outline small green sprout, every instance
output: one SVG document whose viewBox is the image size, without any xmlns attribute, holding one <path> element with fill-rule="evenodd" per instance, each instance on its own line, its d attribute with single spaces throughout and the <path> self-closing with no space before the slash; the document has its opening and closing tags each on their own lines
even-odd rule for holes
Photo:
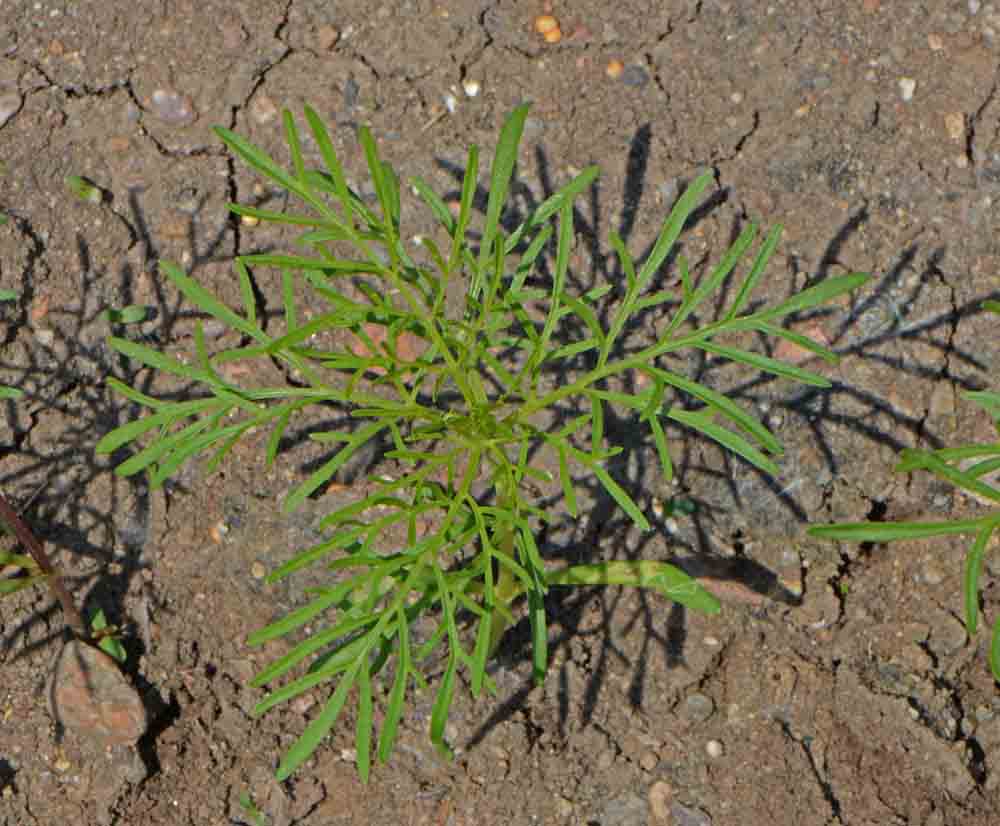
<svg viewBox="0 0 1000 826">
<path fill-rule="evenodd" d="M 240 805 L 248 819 L 250 826 L 268 826 L 269 820 L 257 806 L 248 792 L 244 791 L 239 796 Z"/>
<path fill-rule="evenodd" d="M 149 313 L 149 308 L 141 305 L 129 305 L 120 309 L 110 308 L 104 311 L 103 315 L 109 323 L 125 325 L 139 323 L 145 320 Z"/>
<path fill-rule="evenodd" d="M 120 663 L 126 663 L 127 653 L 120 640 L 118 629 L 108 624 L 103 609 L 98 608 L 89 615 L 89 625 L 93 637 L 97 642 L 99 648 Z"/>
<path fill-rule="evenodd" d="M 84 178 L 79 176 L 67 176 L 65 182 L 69 191 L 82 201 L 93 204 L 100 204 L 104 198 L 104 194 L 101 188 Z"/>
</svg>

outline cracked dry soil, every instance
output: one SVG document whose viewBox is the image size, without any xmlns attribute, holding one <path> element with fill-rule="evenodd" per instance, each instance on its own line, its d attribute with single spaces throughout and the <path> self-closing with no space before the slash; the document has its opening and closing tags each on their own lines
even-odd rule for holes
<svg viewBox="0 0 1000 826">
<path fill-rule="evenodd" d="M 24 400 L 2 403 L 0 482 L 69 573 L 76 598 L 126 628 L 130 675 L 147 706 L 151 728 L 136 748 L 102 749 L 54 725 L 42 695 L 61 642 L 61 617 L 41 589 L 0 601 L 0 825 L 87 823 L 163 826 L 250 823 L 238 800 L 248 790 L 272 824 L 466 824 L 984 826 L 1000 818 L 1000 698 L 986 668 L 984 632 L 969 640 L 960 621 L 962 543 L 939 540 L 862 548 L 806 541 L 808 523 L 861 518 L 948 518 L 980 507 L 925 478 L 891 474 L 898 449 L 987 440 L 990 422 L 958 394 L 997 384 L 1000 335 L 979 303 L 1000 293 L 997 201 L 1000 194 L 1000 14 L 995 3 L 881 0 L 554 3 L 564 39 L 547 45 L 531 29 L 542 0 L 124 2 L 4 1 L 0 7 L 0 209 L 12 218 L 0 231 L 0 287 L 20 294 L 0 315 L 0 383 L 23 388 Z M 248 678 L 280 649 L 248 650 L 246 634 L 301 600 L 308 580 L 266 587 L 251 574 L 315 540 L 316 518 L 349 497 L 375 456 L 345 473 L 338 487 L 286 520 L 273 503 L 322 457 L 301 438 L 290 439 L 275 468 L 265 469 L 261 433 L 206 480 L 191 466 L 162 490 L 117 477 L 92 448 L 100 435 L 137 414 L 106 386 L 111 375 L 155 393 L 179 389 L 111 354 L 103 309 L 140 303 L 151 315 L 130 333 L 174 351 L 190 348 L 194 316 L 155 271 L 160 258 L 182 263 L 208 288 L 237 306 L 234 255 L 292 244 L 288 232 L 238 224 L 225 214 L 227 200 L 283 207 L 282 198 L 229 158 L 208 127 L 224 124 L 285 160 L 279 110 L 309 102 L 332 123 L 336 146 L 356 186 L 366 179 L 352 127 L 367 122 L 403 178 L 420 173 L 440 191 L 455 192 L 468 143 L 491 151 L 503 116 L 521 100 L 533 100 L 514 191 L 522 211 L 592 161 L 605 170 L 598 186 L 580 201 L 571 278 L 579 290 L 620 276 L 603 240 L 614 227 L 637 255 L 647 248 L 680 186 L 705 165 L 716 170 L 716 194 L 681 240 L 700 273 L 748 220 L 786 228 L 758 297 L 775 301 L 826 275 L 863 270 L 875 276 L 861 294 L 807 321 L 843 358 L 821 392 L 692 357 L 684 368 L 762 416 L 786 446 L 781 480 L 764 478 L 703 442 L 673 433 L 677 486 L 664 486 L 650 444 L 628 441 L 635 422 L 612 418 L 608 438 L 627 447 L 613 472 L 651 514 L 664 502 L 695 502 L 695 512 L 664 513 L 642 536 L 580 475 L 582 520 L 565 520 L 542 539 L 553 559 L 670 558 L 710 574 L 728 599 L 721 617 L 697 617 L 643 593 L 594 589 L 551 597 L 553 667 L 543 688 L 531 687 L 526 627 L 513 629 L 496 665 L 497 697 L 476 702 L 459 693 L 448 734 L 460 751 L 454 763 L 440 762 L 425 737 L 431 697 L 415 696 L 393 760 L 361 787 L 349 762 L 354 718 L 349 713 L 306 767 L 282 786 L 271 778 L 276 761 L 315 712 L 321 695 L 254 720 Z M 102 204 L 78 203 L 65 190 L 66 175 L 84 176 L 105 192 Z M 274 273 L 254 272 L 264 313 L 281 308 Z M 983 579 L 986 616 L 1000 612 L 995 562 Z M 429 217 L 411 201 L 405 205 L 408 233 L 429 232 Z M 649 315 L 632 335 L 653 336 L 665 319 Z M 615 58 L 626 68 L 614 79 L 604 69 Z M 464 81 L 480 83 L 478 97 L 463 94 Z M 236 341 L 211 329 L 221 347 Z"/>
</svg>

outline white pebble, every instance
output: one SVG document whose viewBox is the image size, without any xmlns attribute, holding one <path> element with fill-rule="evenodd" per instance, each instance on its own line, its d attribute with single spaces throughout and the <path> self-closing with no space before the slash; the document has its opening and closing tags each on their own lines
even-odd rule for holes
<svg viewBox="0 0 1000 826">
<path fill-rule="evenodd" d="M 151 99 L 151 107 L 157 118 L 171 125 L 178 126 L 188 125 L 194 121 L 197 117 L 191 98 L 173 90 L 163 89 L 158 89 L 153 92 Z"/>
<path fill-rule="evenodd" d="M 717 759 L 723 755 L 724 751 L 724 746 L 719 740 L 711 740 L 706 743 L 705 749 L 708 756 L 713 759 Z"/>
<path fill-rule="evenodd" d="M 448 93 L 450 94 L 445 95 L 443 99 L 446 108 L 450 114 L 454 114 L 456 110 L 457 106 L 457 99 L 455 95 Z"/>
<path fill-rule="evenodd" d="M 903 101 L 908 102 L 913 98 L 917 84 L 917 80 L 907 77 L 899 79 L 899 87 Z"/>
<path fill-rule="evenodd" d="M 481 89 L 480 83 L 478 81 L 470 80 L 463 81 L 463 89 L 467 97 L 474 98 L 478 95 Z"/>
</svg>

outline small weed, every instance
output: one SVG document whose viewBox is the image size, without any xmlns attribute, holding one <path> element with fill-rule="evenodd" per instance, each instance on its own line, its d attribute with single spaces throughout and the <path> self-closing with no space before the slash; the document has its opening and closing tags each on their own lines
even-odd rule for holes
<svg viewBox="0 0 1000 826">
<path fill-rule="evenodd" d="M 603 301 L 617 285 L 602 285 L 576 296 L 567 287 L 574 238 L 573 201 L 597 179 L 598 168 L 588 168 L 537 207 L 508 235 L 502 222 L 527 110 L 522 105 L 504 123 L 491 169 L 485 217 L 473 233 L 473 198 L 480 184 L 478 149 L 469 150 L 457 214 L 420 178 L 410 184 L 445 231 L 444 246 L 425 236 L 414 258 L 400 224 L 402 190 L 395 171 L 381 159 L 370 131 L 358 130 L 378 206 L 351 191 L 329 135 L 313 109 L 304 111 L 311 138 L 326 168 L 307 169 L 300 133 L 290 113 L 283 113 L 291 171 L 225 128 L 217 134 L 244 162 L 305 204 L 305 212 L 278 212 L 233 203 L 234 214 L 303 228 L 300 254 L 265 253 L 243 256 L 235 263 L 244 306 L 236 313 L 175 265 L 164 263 L 161 270 L 193 305 L 245 338 L 234 348 L 210 354 L 200 323 L 194 330 L 195 360 L 189 363 L 127 338 L 111 337 L 110 346 L 132 360 L 198 384 L 204 393 L 183 401 L 153 398 L 111 378 L 107 382 L 150 413 L 102 437 L 97 450 L 107 454 L 144 439 L 115 471 L 122 476 L 145 472 L 158 486 L 191 457 L 211 450 L 206 469 L 213 470 L 246 432 L 270 427 L 265 459 L 272 463 L 288 426 L 310 405 L 336 405 L 348 411 L 352 426 L 309 434 L 333 454 L 283 502 L 287 512 L 324 490 L 336 472 L 365 445 L 385 438 L 402 472 L 367 479 L 369 492 L 321 520 L 328 537 L 269 574 L 272 583 L 314 564 L 330 571 L 330 586 L 316 589 L 311 602 L 251 636 L 253 645 L 291 634 L 303 635 L 292 649 L 253 678 L 254 686 L 270 686 L 309 661 L 305 673 L 274 689 L 255 707 L 258 714 L 329 682 L 333 693 L 280 763 L 278 779 L 287 778 L 327 736 L 350 697 L 356 704 L 357 770 L 367 780 L 373 753 L 385 762 L 392 752 L 409 690 L 427 685 L 440 647 L 446 652 L 431 716 L 430 738 L 448 754 L 443 732 L 462 669 L 475 696 L 495 689 L 486 667 L 521 598 L 526 597 L 536 680 L 546 674 L 548 637 L 544 599 L 551 587 L 629 585 L 647 588 L 699 612 L 718 612 L 718 601 L 678 567 L 656 560 L 602 562 L 567 567 L 544 559 L 535 539 L 539 525 L 554 521 L 552 506 L 539 507 L 533 491 L 542 483 L 561 490 L 569 515 L 578 516 L 574 471 L 595 480 L 642 531 L 651 528 L 642 508 L 605 467 L 622 449 L 604 444 L 607 408 L 629 409 L 650 432 L 665 478 L 674 473 L 664 427 L 679 425 L 707 437 L 768 475 L 778 475 L 781 446 L 772 433 L 727 396 L 668 367 L 667 358 L 694 349 L 798 382 L 826 388 L 827 379 L 800 368 L 718 340 L 728 334 L 751 332 L 785 339 L 832 363 L 834 354 L 780 325 L 782 319 L 849 293 L 867 279 L 859 273 L 829 279 L 775 305 L 748 311 L 751 296 L 780 237 L 778 228 L 768 234 L 715 322 L 697 320 L 706 304 L 722 305 L 721 290 L 755 243 L 756 227 L 747 226 L 715 268 L 697 280 L 679 255 L 680 289 L 648 292 L 713 178 L 708 172 L 695 179 L 681 195 L 644 260 L 635 262 L 617 233 L 609 236 L 625 277 L 614 303 Z M 259 319 L 250 266 L 281 270 L 284 332 L 268 333 Z M 273 359 L 291 369 L 295 382 L 275 387 L 239 387 L 225 375 L 227 363 Z M 642 346 L 622 345 L 631 320 L 654 307 L 671 313 L 655 341 Z M 376 675 L 393 662 L 377 743 L 373 740 Z M 418 639 L 411 626 L 424 614 L 434 621 L 430 635 Z M 551 275 L 542 265 L 547 249 L 554 254 Z M 546 451 L 557 474 L 538 464 Z M 474 628 L 466 641 L 462 622 Z M 306 305 L 296 296 L 310 289 Z"/>
<path fill-rule="evenodd" d="M 108 624 L 102 608 L 98 608 L 89 614 L 89 625 L 93 638 L 97 641 L 98 647 L 118 662 L 123 664 L 127 658 L 127 654 L 120 640 L 118 629 Z"/>
<path fill-rule="evenodd" d="M 245 791 L 240 794 L 239 802 L 248 820 L 249 826 L 269 826 L 269 821 L 265 814 L 257 807 L 249 793 Z"/>
</svg>

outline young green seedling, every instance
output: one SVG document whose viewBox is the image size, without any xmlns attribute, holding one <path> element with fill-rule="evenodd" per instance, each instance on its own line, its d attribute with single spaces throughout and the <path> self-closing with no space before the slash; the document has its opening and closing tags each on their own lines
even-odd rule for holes
<svg viewBox="0 0 1000 826">
<path fill-rule="evenodd" d="M 615 561 L 569 566 L 544 558 L 535 538 L 539 525 L 554 519 L 551 507 L 540 508 L 533 492 L 538 484 L 560 485 L 569 515 L 578 516 L 573 470 L 590 475 L 642 531 L 651 528 L 641 506 L 605 466 L 622 448 L 604 446 L 607 407 L 630 410 L 648 427 L 666 478 L 674 473 L 665 433 L 669 423 L 697 431 L 766 473 L 778 475 L 779 442 L 761 423 L 725 395 L 670 368 L 664 357 L 694 348 L 808 385 L 830 386 L 822 376 L 718 340 L 741 331 L 784 338 L 832 363 L 835 356 L 806 337 L 779 326 L 782 319 L 857 289 L 866 275 L 833 277 L 774 306 L 748 310 L 751 294 L 779 240 L 777 228 L 768 235 L 717 321 L 697 323 L 695 312 L 711 302 L 754 244 L 757 228 L 748 225 L 717 266 L 696 281 L 680 257 L 681 289 L 649 293 L 685 225 L 714 179 L 710 172 L 697 177 L 681 195 L 644 260 L 635 262 L 616 233 L 609 238 L 624 274 L 622 289 L 602 321 L 611 284 L 577 295 L 569 289 L 570 252 L 574 242 L 573 200 L 592 185 L 599 170 L 589 167 L 538 206 L 508 235 L 502 222 L 528 107 L 520 106 L 503 126 L 488 178 L 489 195 L 478 233 L 471 232 L 474 196 L 480 184 L 478 149 L 469 150 L 457 214 L 420 178 L 410 183 L 448 236 L 443 246 L 424 236 L 419 256 L 408 250 L 400 220 L 402 186 L 367 128 L 358 130 L 376 198 L 372 204 L 350 188 L 328 132 L 312 108 L 304 114 L 324 169 L 308 168 L 299 131 L 289 112 L 283 115 L 292 168 L 288 171 L 248 141 L 223 128 L 217 134 L 243 161 L 303 203 L 303 212 L 280 212 L 233 203 L 232 212 L 255 219 L 302 227 L 301 254 L 246 254 L 235 263 L 244 303 L 241 313 L 229 308 L 180 268 L 163 263 L 162 271 L 193 305 L 244 336 L 240 346 L 210 354 L 200 325 L 195 332 L 195 362 L 185 362 L 127 338 L 110 338 L 111 347 L 135 361 L 197 383 L 204 392 L 184 401 L 156 399 L 109 378 L 109 383 L 151 413 L 104 436 L 97 449 L 105 454 L 134 443 L 132 455 L 116 468 L 122 476 L 145 471 L 158 486 L 191 457 L 210 450 L 209 470 L 251 429 L 272 428 L 265 456 L 272 463 L 288 426 L 310 405 L 335 403 L 347 409 L 356 426 L 310 434 L 331 449 L 329 457 L 283 503 L 288 512 L 322 490 L 364 444 L 386 439 L 399 472 L 372 476 L 368 494 L 324 517 L 327 537 L 270 573 L 272 583 L 314 564 L 331 571 L 330 586 L 316 590 L 312 601 L 250 637 L 255 645 L 294 633 L 298 644 L 254 678 L 254 686 L 272 686 L 308 661 L 305 672 L 272 690 L 256 707 L 260 713 L 324 684 L 334 685 L 332 694 L 282 761 L 277 777 L 286 778 L 319 746 L 351 697 L 357 704 L 357 770 L 367 779 L 373 754 L 385 761 L 392 752 L 409 690 L 427 685 L 435 651 L 445 651 L 429 728 L 433 742 L 446 752 L 444 732 L 460 669 L 467 674 L 474 694 L 495 690 L 486 666 L 521 597 L 526 597 L 536 679 L 546 673 L 548 636 L 544 598 L 551 587 L 629 585 L 647 588 L 696 611 L 718 612 L 718 601 L 681 569 L 659 560 Z M 250 268 L 277 267 L 282 275 L 285 330 L 268 332 L 259 318 Z M 230 361 L 273 358 L 294 372 L 296 383 L 270 387 L 239 387 L 220 369 Z M 641 347 L 622 346 L 631 319 L 652 307 L 670 315 L 657 338 Z M 389 674 L 382 725 L 374 740 L 375 676 Z M 411 626 L 426 614 L 435 630 L 418 640 Z M 304 289 L 313 294 L 305 309 L 295 298 Z M 319 346 L 333 332 L 346 344 Z M 586 330 L 579 340 L 565 340 L 570 329 Z M 539 465 L 546 452 L 558 474 Z M 552 252 L 551 277 L 543 264 Z"/>
</svg>

